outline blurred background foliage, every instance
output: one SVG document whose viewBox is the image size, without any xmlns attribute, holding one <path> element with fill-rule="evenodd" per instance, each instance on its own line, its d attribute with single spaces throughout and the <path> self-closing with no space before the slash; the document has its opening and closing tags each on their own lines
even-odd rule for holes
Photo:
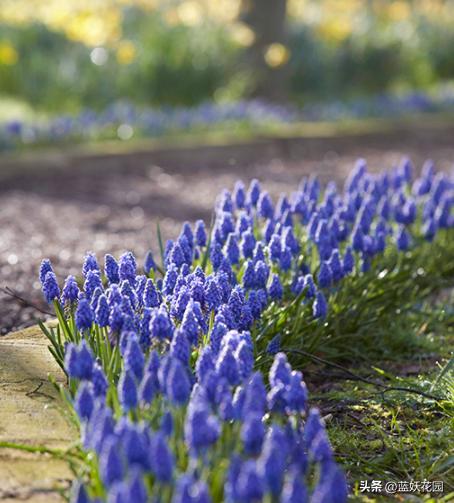
<svg viewBox="0 0 454 503">
<path fill-rule="evenodd" d="M 427 89 L 439 83 L 454 80 L 454 0 L 119 0 L 0 0 L 0 98 L 27 105 L 41 113 L 77 112 L 86 107 L 101 110 L 113 102 L 125 99 L 139 105 L 193 105 L 206 101 L 224 102 L 259 96 L 269 100 L 288 101 L 299 104 L 330 99 L 348 99 L 388 92 L 395 93 L 416 89 Z"/>
</svg>

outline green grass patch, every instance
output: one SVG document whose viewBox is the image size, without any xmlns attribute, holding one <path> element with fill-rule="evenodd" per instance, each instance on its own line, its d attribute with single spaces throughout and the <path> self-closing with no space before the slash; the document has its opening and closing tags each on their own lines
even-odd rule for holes
<svg viewBox="0 0 454 503">
<path fill-rule="evenodd" d="M 452 501 L 454 494 L 454 362 L 452 351 L 454 344 L 454 328 L 452 310 L 454 296 L 452 291 L 444 291 L 425 301 L 425 306 L 432 309 L 432 317 L 425 321 L 422 315 L 403 316 L 402 323 L 413 325 L 414 335 L 422 340 L 430 350 L 405 358 L 386 360 L 377 360 L 374 365 L 349 366 L 347 370 L 371 383 L 357 380 L 336 368 L 316 368 L 312 375 L 310 365 L 305 379 L 311 382 L 312 399 L 316 401 L 326 419 L 330 438 L 339 461 L 346 471 L 353 488 L 352 501 L 402 501 L 404 494 L 388 495 L 375 495 L 371 493 L 360 493 L 360 482 L 366 480 L 397 481 L 443 481 L 444 494 L 411 493 L 407 495 L 411 501 Z M 431 399 L 417 392 L 435 396 Z"/>
</svg>

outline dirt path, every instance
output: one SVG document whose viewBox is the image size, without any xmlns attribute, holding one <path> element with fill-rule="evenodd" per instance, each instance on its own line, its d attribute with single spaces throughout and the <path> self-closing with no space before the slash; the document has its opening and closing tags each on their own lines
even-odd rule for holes
<svg viewBox="0 0 454 503">
<path fill-rule="evenodd" d="M 61 280 L 67 274 L 80 272 L 84 252 L 92 249 L 101 260 L 105 252 L 119 254 L 126 249 L 133 250 L 141 260 L 148 248 L 156 249 L 155 229 L 159 220 L 165 237 L 175 237 L 182 221 L 209 217 L 217 193 L 224 187 L 231 188 L 238 177 L 246 181 L 257 176 L 273 194 L 293 190 L 304 175 L 316 172 L 323 181 L 334 177 L 341 181 L 358 157 L 365 157 L 373 170 L 390 167 L 407 154 L 419 167 L 426 158 L 432 158 L 440 169 L 451 169 L 454 162 L 454 126 L 435 129 L 419 124 L 401 131 L 320 137 L 264 140 L 244 144 L 198 148 L 154 149 L 114 155 L 54 155 L 50 157 L 29 157 L 28 161 L 0 160 L 0 286 L 9 286 L 27 298 L 43 307 L 37 273 L 42 257 L 50 257 Z M 39 314 L 33 309 L 23 307 L 15 300 L 0 292 L 0 332 L 4 333 L 33 323 Z"/>
</svg>

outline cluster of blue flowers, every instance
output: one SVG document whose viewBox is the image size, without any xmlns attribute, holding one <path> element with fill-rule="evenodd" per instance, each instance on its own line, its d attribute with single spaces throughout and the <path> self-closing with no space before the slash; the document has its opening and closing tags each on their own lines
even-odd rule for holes
<svg viewBox="0 0 454 503">
<path fill-rule="evenodd" d="M 323 192 L 316 178 L 305 179 L 291 196 L 281 195 L 277 204 L 255 179 L 247 187 L 238 181 L 232 193 L 224 189 L 217 201 L 213 229 L 208 233 L 203 222 L 185 223 L 177 240 L 167 240 L 160 267 L 149 252 L 140 271 L 133 253 L 126 253 L 118 260 L 107 254 L 102 270 L 94 254 L 87 254 L 83 267 L 83 289 L 73 276 L 68 276 L 61 291 L 49 260 L 42 261 L 40 274 L 44 295 L 66 319 L 67 340 L 64 364 L 68 377 L 78 385 L 73 404 L 81 421 L 83 448 L 96 453 L 102 487 L 78 485 L 74 501 L 142 502 L 159 495 L 159 501 L 190 502 L 215 501 L 252 502 L 270 498 L 274 501 L 343 502 L 347 496 L 345 477 L 333 460 L 332 451 L 318 412 L 307 408 L 307 391 L 300 372 L 292 370 L 282 350 L 280 334 L 267 341 L 268 358 L 274 356 L 267 387 L 260 372 L 253 372 L 258 354 L 256 337 L 269 309 L 297 300 L 315 322 L 322 323 L 329 314 L 330 295 L 340 289 L 345 278 L 367 274 L 375 259 L 386 254 L 404 254 L 421 243 L 433 240 L 440 229 L 453 228 L 454 181 L 427 162 L 420 176 L 413 181 L 412 164 L 405 159 L 399 167 L 381 174 L 369 174 L 364 160 L 359 160 L 341 191 L 331 182 Z"/>
<path fill-rule="evenodd" d="M 52 144 L 61 142 L 113 138 L 129 139 L 131 137 L 157 137 L 174 132 L 191 131 L 235 124 L 253 127 L 262 127 L 266 125 L 292 123 L 303 121 L 325 121 L 342 120 L 347 118 L 394 117 L 418 113 L 445 112 L 454 108 L 454 94 L 451 88 L 441 88 L 434 93 L 412 92 L 401 96 L 381 95 L 364 98 L 357 98 L 351 101 L 337 101 L 322 103 L 308 103 L 301 108 L 287 107 L 255 100 L 221 104 L 209 102 L 190 108 L 177 108 L 167 107 L 148 109 L 138 108 L 132 104 L 123 102 L 115 103 L 102 112 L 87 109 L 74 116 L 66 115 L 39 122 L 26 122 L 14 120 L 0 124 L 0 151 L 33 144 Z"/>
<path fill-rule="evenodd" d="M 220 104 L 209 102 L 190 108 L 178 107 L 140 108 L 128 103 L 114 103 L 102 112 L 87 109 L 74 116 L 58 116 L 45 121 L 26 122 L 15 120 L 0 124 L 0 151 L 24 145 L 43 144 L 50 144 L 73 141 L 113 138 L 128 139 L 132 137 L 156 137 L 177 132 L 191 131 L 235 124 L 239 125 L 258 126 L 262 124 L 280 124 L 296 121 L 297 113 L 292 109 L 278 105 L 255 100 Z"/>
<path fill-rule="evenodd" d="M 368 97 L 356 98 L 350 101 L 338 100 L 322 104 L 307 104 L 304 106 L 303 113 L 306 120 L 327 121 L 357 118 L 373 117 L 382 118 L 395 117 L 418 114 L 443 112 L 454 108 L 454 92 L 452 88 L 442 86 L 434 92 L 429 93 L 422 91 L 414 91 L 400 95 L 384 94 Z"/>
<path fill-rule="evenodd" d="M 85 342 L 67 345 L 65 363 L 69 377 L 80 382 L 73 402 L 81 423 L 83 449 L 96 454 L 100 479 L 103 485 L 102 493 L 90 496 L 85 484 L 79 482 L 74 489 L 73 500 L 79 503 L 93 501 L 144 503 L 148 501 L 197 502 L 223 501 L 238 502 L 259 502 L 268 495 L 281 502 L 345 502 L 348 492 L 344 474 L 336 464 L 323 422 L 318 411 L 307 407 L 307 391 L 300 372 L 293 371 L 283 353 L 277 354 L 270 371 L 268 392 L 261 372 L 253 372 L 253 349 L 249 332 L 227 331 L 217 355 L 208 344 L 202 349 L 193 373 L 189 365 L 189 342 L 177 331 L 169 351 L 160 355 L 155 349 L 145 358 L 137 336 L 131 333 L 123 350 L 123 369 L 117 386 L 108 392 L 107 378 Z M 113 391 L 122 409 L 117 415 L 108 403 Z"/>
</svg>

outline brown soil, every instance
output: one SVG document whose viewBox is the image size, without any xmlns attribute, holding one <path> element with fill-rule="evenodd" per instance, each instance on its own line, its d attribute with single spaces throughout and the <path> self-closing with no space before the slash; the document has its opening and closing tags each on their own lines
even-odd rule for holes
<svg viewBox="0 0 454 503">
<path fill-rule="evenodd" d="M 390 167 L 407 154 L 419 167 L 426 158 L 432 158 L 440 169 L 451 169 L 454 159 L 454 126 L 435 129 L 417 126 L 399 131 L 326 137 L 258 140 L 252 143 L 215 147 L 139 150 L 132 153 L 106 154 L 72 154 L 46 156 L 38 155 L 27 160 L 0 159 L 0 287 L 8 286 L 32 302 L 45 309 L 37 276 L 39 264 L 43 256 L 51 259 L 61 281 L 68 273 L 79 274 L 86 250 L 95 251 L 101 262 L 106 251 L 117 255 L 126 250 L 132 250 L 140 260 L 148 248 L 157 249 L 155 230 L 159 220 L 165 238 L 175 237 L 182 221 L 202 218 L 209 220 L 216 194 L 224 187 L 231 188 L 237 178 L 247 181 L 256 177 L 274 194 L 295 189 L 303 175 L 317 173 L 323 181 L 332 178 L 343 180 L 357 157 L 365 157 L 373 170 Z M 43 316 L 33 308 L 23 306 L 16 300 L 0 292 L 0 332 L 5 333 L 31 324 Z"/>
</svg>

